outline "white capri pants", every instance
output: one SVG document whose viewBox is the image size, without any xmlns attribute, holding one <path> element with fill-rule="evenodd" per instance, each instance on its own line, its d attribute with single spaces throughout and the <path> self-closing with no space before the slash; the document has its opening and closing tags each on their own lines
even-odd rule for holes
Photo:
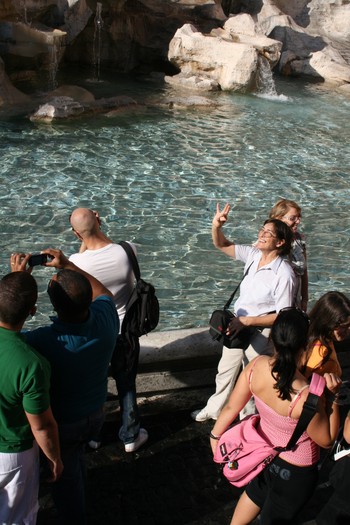
<svg viewBox="0 0 350 525">
<path fill-rule="evenodd" d="M 39 506 L 38 503 L 39 478 L 39 456 L 38 447 L 35 442 L 31 449 L 17 453 L 0 453 L 0 525 L 35 525 Z"/>
<path fill-rule="evenodd" d="M 250 341 L 250 343 L 246 350 L 223 347 L 222 356 L 218 365 L 218 371 L 216 377 L 216 389 L 214 394 L 209 398 L 205 409 L 212 418 L 216 419 L 220 413 L 222 408 L 226 404 L 235 384 L 242 365 L 245 365 L 259 355 L 271 355 L 273 351 L 273 344 L 269 340 L 270 328 L 265 328 L 261 330 L 256 330 Z M 255 413 L 255 405 L 252 398 L 241 412 L 241 419 L 249 414 Z"/>
</svg>

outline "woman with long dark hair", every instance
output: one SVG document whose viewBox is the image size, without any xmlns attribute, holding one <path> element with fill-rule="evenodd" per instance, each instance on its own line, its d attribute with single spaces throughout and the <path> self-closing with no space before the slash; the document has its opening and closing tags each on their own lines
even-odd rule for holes
<svg viewBox="0 0 350 525">
<path fill-rule="evenodd" d="M 310 313 L 310 325 L 308 339 L 307 352 L 303 355 L 301 360 L 300 369 L 307 379 L 314 371 L 322 375 L 326 372 L 333 372 L 341 377 L 342 371 L 337 356 L 334 345 L 335 341 L 341 341 L 350 335 L 350 300 L 343 293 L 336 291 L 331 291 L 324 294 L 315 304 Z"/>
<path fill-rule="evenodd" d="M 299 420 L 308 392 L 308 382 L 296 367 L 301 355 L 305 350 L 309 325 L 307 315 L 298 309 L 289 308 L 280 311 L 271 329 L 271 336 L 275 351 L 273 356 L 262 355 L 250 362 L 240 375 L 228 402 L 221 412 L 211 432 L 211 446 L 214 453 L 220 436 L 229 428 L 252 394 L 261 419 L 258 428 L 274 446 L 286 446 Z M 339 415 L 338 408 L 334 401 L 334 395 L 339 389 L 341 381 L 336 375 L 325 373 L 326 393 L 319 401 L 315 415 L 293 450 L 281 453 L 270 465 L 248 484 L 237 505 L 230 525 L 246 525 L 252 522 L 260 512 L 260 525 L 295 524 L 295 516 L 311 495 L 316 484 L 318 474 L 317 465 L 320 453 L 320 447 L 330 448 L 336 438 L 339 426 Z"/>
</svg>

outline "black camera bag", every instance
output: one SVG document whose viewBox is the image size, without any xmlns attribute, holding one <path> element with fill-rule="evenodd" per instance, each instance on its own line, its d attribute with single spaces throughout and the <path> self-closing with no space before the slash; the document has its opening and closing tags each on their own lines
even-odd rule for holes
<svg viewBox="0 0 350 525">
<path fill-rule="evenodd" d="M 221 343 L 226 347 L 231 348 L 239 348 L 244 350 L 249 346 L 249 342 L 254 329 L 247 327 L 242 328 L 236 335 L 227 335 L 226 332 L 228 326 L 233 317 L 235 317 L 233 313 L 228 309 L 234 297 L 244 278 L 246 277 L 253 262 L 252 262 L 247 269 L 243 276 L 243 277 L 233 292 L 222 310 L 215 310 L 212 314 L 209 323 L 209 333 L 213 339 Z"/>
<path fill-rule="evenodd" d="M 249 346 L 249 342 L 252 334 L 252 329 L 249 327 L 245 327 L 241 329 L 237 335 L 226 335 L 226 330 L 230 321 L 235 316 L 232 312 L 226 309 L 222 310 L 216 310 L 212 313 L 209 324 L 210 325 L 209 332 L 213 339 L 221 343 L 226 347 L 231 348 L 240 348 L 244 350 Z"/>
</svg>

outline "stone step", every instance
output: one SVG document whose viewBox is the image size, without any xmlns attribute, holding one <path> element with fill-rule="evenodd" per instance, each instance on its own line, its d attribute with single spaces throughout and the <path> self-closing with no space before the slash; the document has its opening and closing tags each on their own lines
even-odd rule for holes
<svg viewBox="0 0 350 525">
<path fill-rule="evenodd" d="M 221 355 L 221 345 L 211 339 L 207 327 L 160 332 L 154 332 L 140 338 L 140 352 L 139 369 L 137 379 L 137 389 L 138 395 L 182 389 L 205 387 L 214 385 L 217 365 Z M 115 382 L 109 377 L 108 388 L 109 394 L 116 395 Z"/>
</svg>

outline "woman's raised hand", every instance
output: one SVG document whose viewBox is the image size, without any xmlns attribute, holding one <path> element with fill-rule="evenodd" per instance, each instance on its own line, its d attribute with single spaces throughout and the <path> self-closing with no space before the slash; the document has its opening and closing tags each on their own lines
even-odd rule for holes
<svg viewBox="0 0 350 525">
<path fill-rule="evenodd" d="M 226 203 L 222 211 L 220 211 L 220 205 L 221 204 L 217 203 L 216 210 L 216 212 L 213 219 L 213 225 L 220 228 L 224 225 L 227 220 L 229 212 L 231 207 L 230 204 Z"/>
</svg>

